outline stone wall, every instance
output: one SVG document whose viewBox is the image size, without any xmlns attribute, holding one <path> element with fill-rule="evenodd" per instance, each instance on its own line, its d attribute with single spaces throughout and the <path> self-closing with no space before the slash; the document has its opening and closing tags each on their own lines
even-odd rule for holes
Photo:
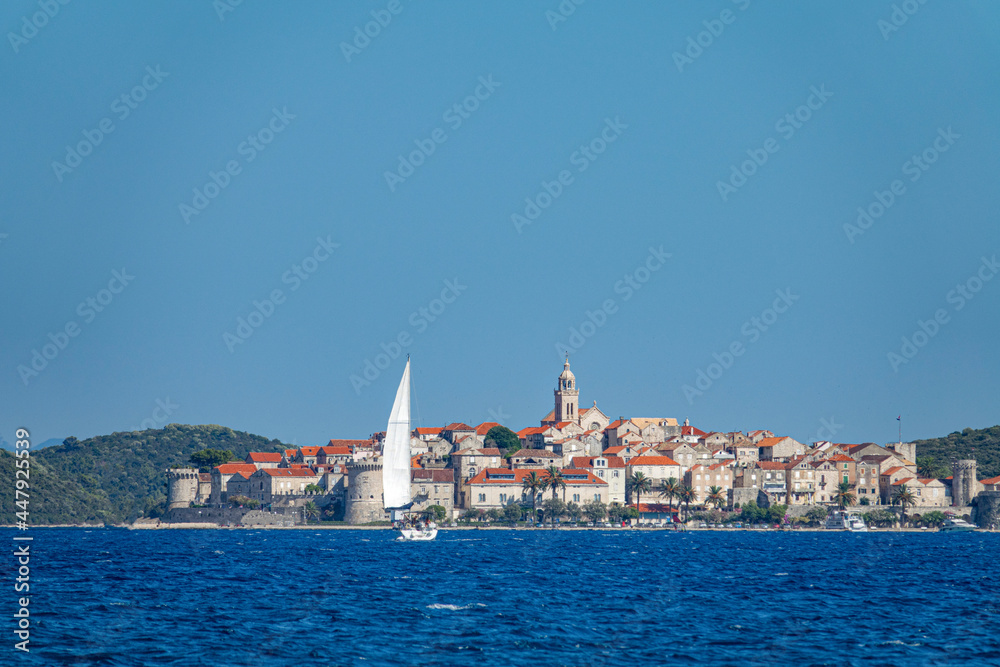
<svg viewBox="0 0 1000 667">
<path fill-rule="evenodd" d="M 203 508 L 176 508 L 168 511 L 161 520 L 165 523 L 214 523 L 218 525 L 241 525 L 270 526 L 297 525 L 302 523 L 302 511 L 299 507 L 278 508 L 273 511 L 263 510 L 250 510 L 246 508 L 220 507 L 205 507 Z"/>
<path fill-rule="evenodd" d="M 983 491 L 972 502 L 972 521 L 982 528 L 987 528 L 991 526 L 1000 525 L 1000 491 Z"/>
</svg>

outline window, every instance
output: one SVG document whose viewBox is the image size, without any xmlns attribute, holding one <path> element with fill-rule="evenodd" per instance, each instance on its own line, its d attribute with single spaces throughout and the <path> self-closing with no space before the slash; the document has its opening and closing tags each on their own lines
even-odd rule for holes
<svg viewBox="0 0 1000 667">
<path fill-rule="evenodd" d="M 573 501 L 578 503 L 580 500 L 580 494 L 573 494 Z"/>
<path fill-rule="evenodd" d="M 613 476 L 614 478 L 618 478 L 619 476 L 619 472 L 620 471 L 617 470 L 613 471 Z"/>
<path fill-rule="evenodd" d="M 848 465 L 849 464 L 845 463 L 844 462 L 843 467 L 845 470 L 848 469 Z"/>
<path fill-rule="evenodd" d="M 602 498 L 601 499 L 601 494 L 595 494 L 594 496 L 594 500 L 600 502 Z"/>
<path fill-rule="evenodd" d="M 499 500 L 501 504 L 505 503 L 507 499 L 507 494 L 502 493 L 500 494 L 499 495 Z"/>
<path fill-rule="evenodd" d="M 484 493 L 480 493 L 478 496 L 479 502 L 485 502 L 486 500 L 486 496 Z"/>
<path fill-rule="evenodd" d="M 860 488 L 859 490 L 861 494 L 867 494 L 867 489 L 863 488 Z"/>
</svg>

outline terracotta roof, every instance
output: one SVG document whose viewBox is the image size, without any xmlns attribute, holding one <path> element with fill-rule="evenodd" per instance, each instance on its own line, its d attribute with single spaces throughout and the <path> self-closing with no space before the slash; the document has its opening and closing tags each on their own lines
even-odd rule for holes
<svg viewBox="0 0 1000 667">
<path fill-rule="evenodd" d="M 419 469 L 422 467 L 419 462 L 420 456 L 421 455 L 411 456 L 410 465 L 411 469 Z"/>
<path fill-rule="evenodd" d="M 372 440 L 346 439 L 330 439 L 327 446 L 332 447 L 347 447 L 352 448 L 362 445 L 372 445 Z"/>
<path fill-rule="evenodd" d="M 352 454 L 352 448 L 345 446 L 327 446 L 320 448 L 320 452 L 327 456 L 350 455 Z"/>
<path fill-rule="evenodd" d="M 257 472 L 273 477 L 314 477 L 315 473 L 311 469 L 304 467 L 296 467 L 294 468 L 281 468 L 263 469 Z"/>
<path fill-rule="evenodd" d="M 421 481 L 443 483 L 454 483 L 454 470 L 450 468 L 430 468 L 428 469 L 415 469 L 411 470 L 411 481 L 417 482 Z"/>
<path fill-rule="evenodd" d="M 475 427 L 475 431 L 477 435 L 485 436 L 493 427 L 500 426 L 500 424 L 496 422 L 484 422 Z"/>
<path fill-rule="evenodd" d="M 827 459 L 828 461 L 835 462 L 851 462 L 855 460 L 850 457 L 842 454 L 839 454 L 834 456 Z"/>
<path fill-rule="evenodd" d="M 547 450 L 529 449 L 521 449 L 511 455 L 511 459 L 536 458 L 548 458 L 552 459 L 559 458 L 559 456 Z"/>
<path fill-rule="evenodd" d="M 320 448 L 313 446 L 308 446 L 306 447 L 300 447 L 299 450 L 303 456 L 316 456 Z"/>
<path fill-rule="evenodd" d="M 886 475 L 891 475 L 899 471 L 905 469 L 901 466 L 896 466 L 888 469 L 883 473 L 881 474 Z"/>
<path fill-rule="evenodd" d="M 418 434 L 423 435 L 436 435 L 440 433 L 443 429 L 443 427 L 418 427 L 414 429 Z"/>
<path fill-rule="evenodd" d="M 788 468 L 788 464 L 780 462 L 770 461 L 759 461 L 755 463 L 757 467 L 764 470 L 784 470 Z"/>
<path fill-rule="evenodd" d="M 519 486 L 523 483 L 523 479 L 534 473 L 543 480 L 546 476 L 544 471 L 525 469 L 487 468 L 480 472 L 468 482 L 469 485 L 484 484 L 515 484 Z M 571 486 L 583 484 L 598 485 L 606 485 L 605 481 L 598 478 L 588 471 L 579 469 L 569 468 L 560 470 L 567 484 Z"/>
<path fill-rule="evenodd" d="M 893 483 L 893 487 L 894 486 L 902 485 L 916 478 L 909 477 L 908 478 L 904 478 L 897 481 Z"/>
<path fill-rule="evenodd" d="M 295 449 L 285 449 L 284 452 L 285 456 L 290 458 L 294 456 L 297 450 Z"/>
<path fill-rule="evenodd" d="M 628 464 L 630 466 L 640 466 L 644 465 L 663 466 L 679 466 L 679 464 L 671 458 L 666 456 L 642 455 L 631 459 Z"/>
<path fill-rule="evenodd" d="M 521 430 L 516 433 L 522 439 L 529 435 L 542 433 L 551 427 L 545 426 L 540 426 L 538 427 L 528 427 Z"/>
<path fill-rule="evenodd" d="M 981 480 L 980 483 L 986 485 L 991 485 L 1000 484 L 1000 476 L 997 477 Z"/>
<path fill-rule="evenodd" d="M 251 452 L 247 455 L 251 462 L 280 462 L 282 459 L 282 453 L 255 452 Z"/>
<path fill-rule="evenodd" d="M 686 435 L 703 436 L 707 433 L 702 430 L 692 426 L 683 426 L 681 431 L 682 435 Z"/>
<path fill-rule="evenodd" d="M 452 423 L 444 427 L 442 430 L 449 431 L 474 431 L 474 428 L 464 423 L 456 422 L 457 423 Z"/>
<path fill-rule="evenodd" d="M 670 505 L 661 503 L 641 503 L 637 505 L 639 513 L 668 513 L 672 511 L 676 515 L 679 510 L 679 506 L 670 507 Z"/>
<path fill-rule="evenodd" d="M 240 463 L 227 463 L 215 467 L 214 470 L 224 475 L 230 475 L 238 472 L 241 473 L 245 473 L 248 477 L 258 470 L 254 464 Z"/>
<path fill-rule="evenodd" d="M 757 446 L 762 448 L 772 446 L 787 438 L 783 436 L 781 437 L 774 437 L 764 438 L 757 442 Z"/>
</svg>

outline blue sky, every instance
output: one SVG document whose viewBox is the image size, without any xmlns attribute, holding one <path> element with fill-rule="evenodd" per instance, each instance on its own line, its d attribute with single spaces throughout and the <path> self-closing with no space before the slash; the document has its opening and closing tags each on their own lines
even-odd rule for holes
<svg viewBox="0 0 1000 667">
<path fill-rule="evenodd" d="M 563 346 L 570 346 L 583 406 L 595 401 L 608 415 L 686 417 L 705 430 L 767 429 L 802 440 L 891 441 L 902 413 L 904 438 L 930 437 L 998 423 L 1000 284 L 993 258 L 999 254 L 1000 8 L 989 2 L 907 4 L 851 2 L 769 6 L 762 2 L 632 3 L 560 3 L 399 3 L 244 3 L 224 12 L 216 2 L 68 4 L 48 18 L 36 1 L 3 3 L 0 251 L 4 312 L 0 349 L 3 435 L 27 425 L 35 438 L 84 437 L 167 422 L 221 424 L 303 445 L 383 431 L 406 353 L 412 354 L 415 425 L 498 420 L 515 429 L 535 424 L 550 409 Z"/>
</svg>

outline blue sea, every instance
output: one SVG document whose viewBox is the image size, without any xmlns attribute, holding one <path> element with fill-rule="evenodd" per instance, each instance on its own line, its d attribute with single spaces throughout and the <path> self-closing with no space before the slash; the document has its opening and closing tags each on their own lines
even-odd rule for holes
<svg viewBox="0 0 1000 667">
<path fill-rule="evenodd" d="M 546 665 L 1000 665 L 1000 534 L 757 532 L 446 530 L 432 543 L 397 543 L 389 530 L 201 530 L 31 529 L 31 653 L 14 651 L 13 624 L 0 653 L 2 665 Z M 8 584 L 4 609 L 15 610 L 18 596 Z M 17 568 L 9 557 L 8 582 Z M 12 546 L 14 530 L 2 535 Z"/>
</svg>

